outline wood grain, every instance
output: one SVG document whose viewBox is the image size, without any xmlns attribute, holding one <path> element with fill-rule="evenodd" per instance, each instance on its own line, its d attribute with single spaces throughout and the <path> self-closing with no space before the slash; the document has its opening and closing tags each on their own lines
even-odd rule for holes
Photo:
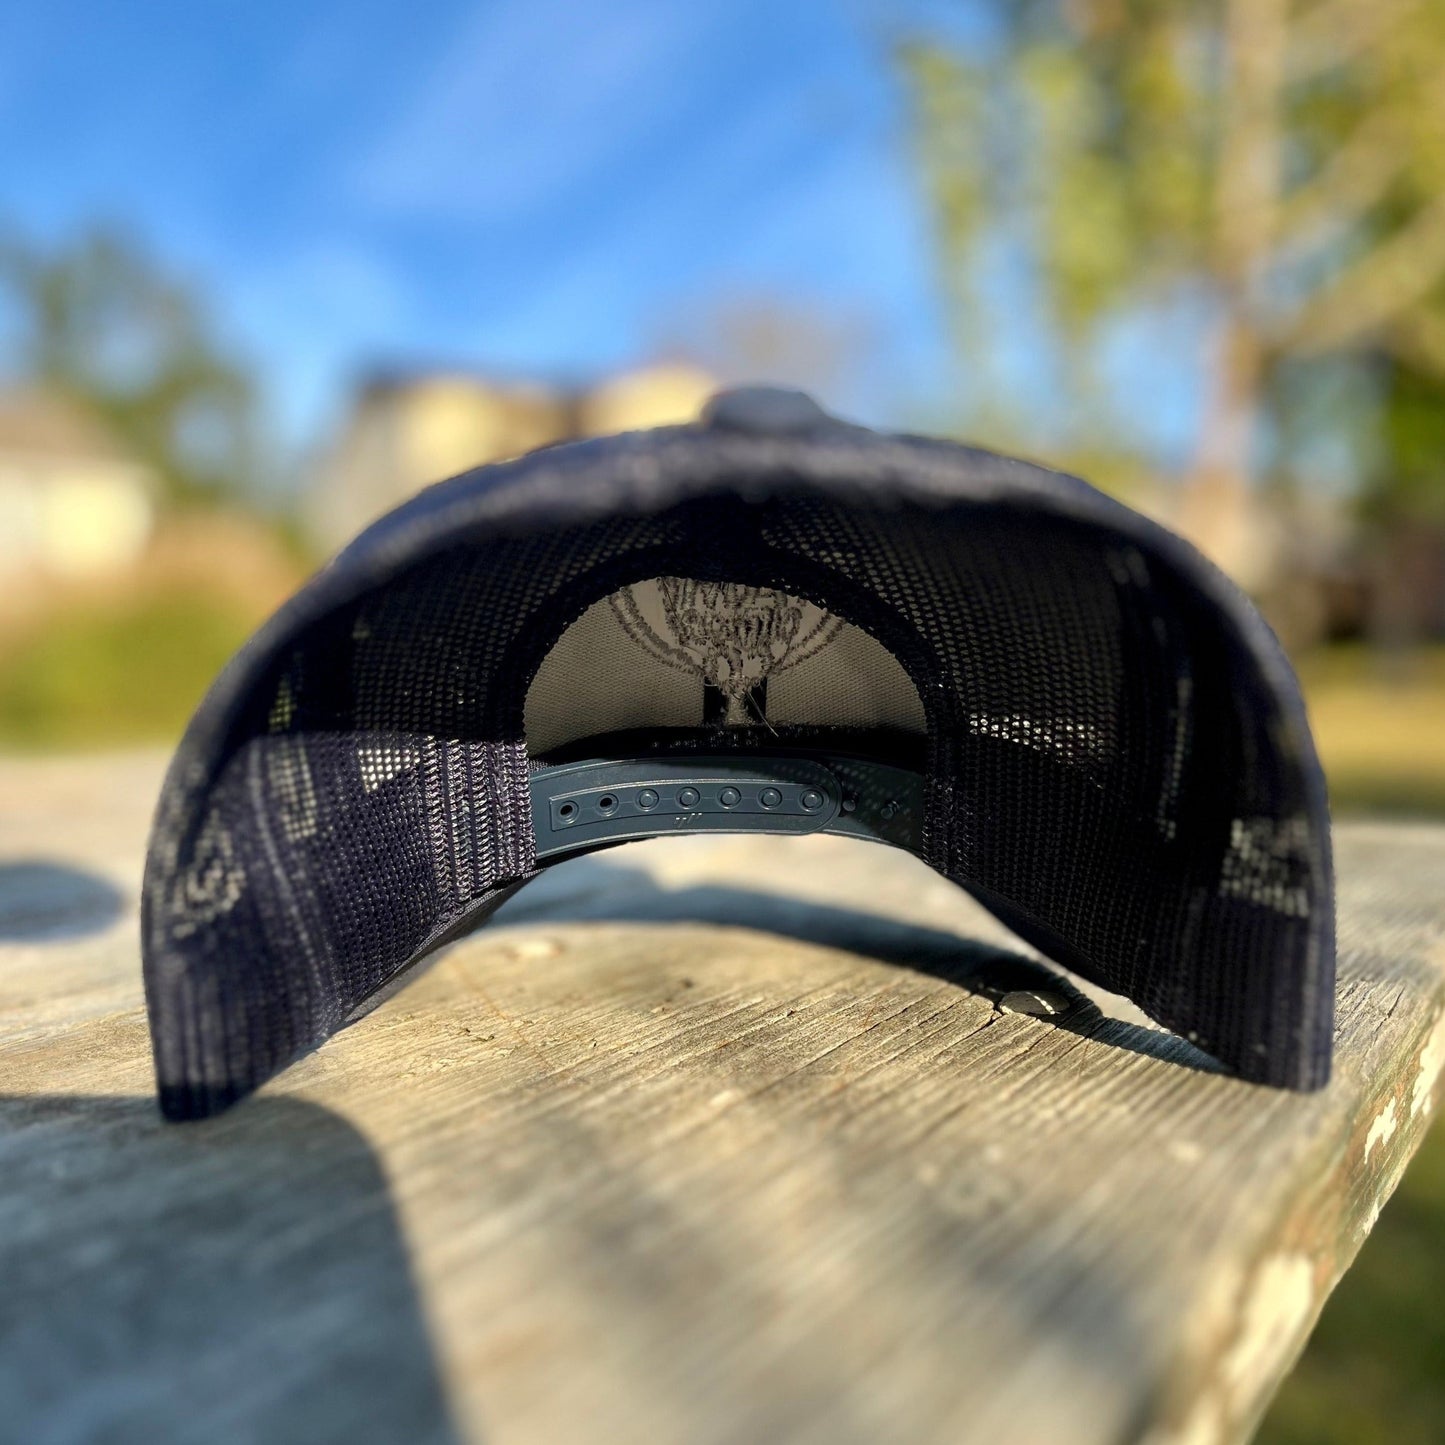
<svg viewBox="0 0 1445 1445">
<path fill-rule="evenodd" d="M 1237 1083 L 1121 1003 L 1040 966 L 955 889 L 903 854 L 842 840 L 685 840 L 635 846 L 554 870 L 382 1007 L 218 1122 L 165 1127 L 153 1111 L 134 919 L 143 840 L 162 760 L 133 756 L 0 764 L 0 1440 L 989 1441 L 1213 1445 L 1246 1437 L 1421 1138 L 1445 1057 L 1445 828 L 1352 826 L 1338 830 L 1342 956 L 1336 1081 L 1307 1098 Z M 1001 1011 L 998 1000 L 1017 987 L 1047 987 L 1071 1001 L 1056 1019 Z"/>
</svg>

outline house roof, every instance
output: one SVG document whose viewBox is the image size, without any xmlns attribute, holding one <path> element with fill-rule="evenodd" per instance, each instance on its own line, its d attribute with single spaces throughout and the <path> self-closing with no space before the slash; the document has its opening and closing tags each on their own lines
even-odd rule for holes
<svg viewBox="0 0 1445 1445">
<path fill-rule="evenodd" d="M 118 462 L 135 461 L 107 426 L 84 406 L 55 391 L 38 388 L 22 388 L 0 392 L 0 453 L 67 459 L 104 460 Z"/>
</svg>

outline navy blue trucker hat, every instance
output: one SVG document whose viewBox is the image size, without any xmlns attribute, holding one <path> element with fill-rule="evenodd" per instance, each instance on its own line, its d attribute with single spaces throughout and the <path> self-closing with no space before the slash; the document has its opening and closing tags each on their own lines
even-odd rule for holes
<svg viewBox="0 0 1445 1445">
<path fill-rule="evenodd" d="M 1325 789 L 1296 679 L 1274 636 L 1243 594 L 1184 541 L 1072 476 L 939 440 L 880 434 L 832 419 L 799 393 L 754 389 L 720 394 L 698 423 L 556 446 L 438 483 L 375 523 L 284 605 L 227 666 L 192 720 L 166 778 L 151 839 L 142 901 L 145 981 L 161 1108 L 174 1120 L 214 1115 L 353 1019 L 418 958 L 478 924 L 547 864 L 629 839 L 691 832 L 835 833 L 902 846 L 954 881 L 1045 956 L 1130 1000 L 1248 1081 L 1311 1090 L 1329 1077 L 1334 977 L 1333 880 Z"/>
</svg>

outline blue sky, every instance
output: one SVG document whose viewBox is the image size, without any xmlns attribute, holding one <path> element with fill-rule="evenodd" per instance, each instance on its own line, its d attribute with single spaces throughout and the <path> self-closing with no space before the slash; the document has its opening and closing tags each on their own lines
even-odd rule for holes
<svg viewBox="0 0 1445 1445">
<path fill-rule="evenodd" d="M 205 291 L 223 334 L 261 370 L 283 438 L 301 444 L 322 433 L 358 372 L 376 365 L 464 365 L 497 371 L 583 377 L 690 343 L 731 308 L 782 303 L 821 331 L 860 338 L 831 400 L 865 421 L 905 422 L 947 409 L 948 368 L 928 219 L 907 151 L 906 116 L 887 50 L 900 6 L 845 0 L 449 0 L 428 4 L 188 0 L 52 0 L 0 7 L 0 219 L 39 239 L 60 238 L 95 220 L 119 221 Z"/>
</svg>

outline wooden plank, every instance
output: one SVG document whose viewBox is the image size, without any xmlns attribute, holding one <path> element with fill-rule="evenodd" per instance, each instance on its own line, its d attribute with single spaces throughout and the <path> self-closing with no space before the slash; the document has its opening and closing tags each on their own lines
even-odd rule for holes
<svg viewBox="0 0 1445 1445">
<path fill-rule="evenodd" d="M 1445 1058 L 1445 828 L 1341 827 L 1341 968 L 1337 1081 L 1309 1098 L 1239 1084 L 1108 996 L 1085 997 L 1055 969 L 1038 967 L 958 891 L 903 854 L 841 840 L 686 840 L 636 846 L 555 870 L 384 1006 L 219 1122 L 163 1127 L 152 1108 L 134 919 L 143 837 L 161 760 L 132 757 L 0 764 L 0 1438 L 23 1440 L 550 1440 L 1123 1442 L 1214 1445 L 1247 1435 L 1422 1135 Z M 1024 983 L 1074 1001 L 1057 1019 L 1000 1011 L 999 997 Z"/>
</svg>

